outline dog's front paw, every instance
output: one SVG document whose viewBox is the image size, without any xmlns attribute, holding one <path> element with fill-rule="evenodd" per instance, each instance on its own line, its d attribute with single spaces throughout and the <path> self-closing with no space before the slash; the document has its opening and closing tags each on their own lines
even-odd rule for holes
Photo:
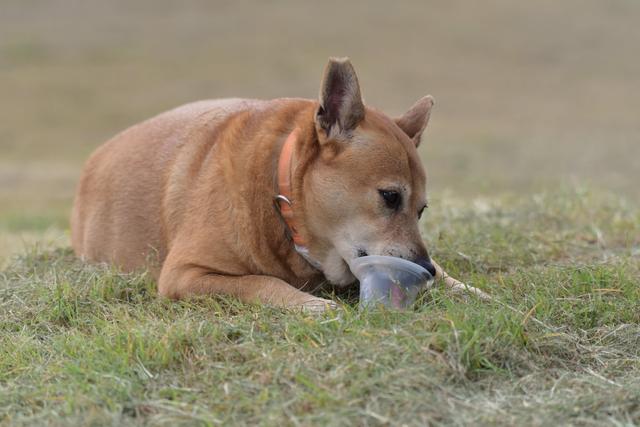
<svg viewBox="0 0 640 427">
<path fill-rule="evenodd" d="M 302 311 L 306 313 L 313 314 L 321 314 L 326 312 L 330 310 L 335 310 L 339 307 L 334 301 L 321 298 L 313 298 L 301 304 Z"/>
</svg>

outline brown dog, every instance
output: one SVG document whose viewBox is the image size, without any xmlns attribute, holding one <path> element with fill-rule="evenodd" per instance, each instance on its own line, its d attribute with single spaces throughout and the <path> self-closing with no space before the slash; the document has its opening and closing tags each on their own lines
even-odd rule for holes
<svg viewBox="0 0 640 427">
<path fill-rule="evenodd" d="M 90 261 L 112 263 L 127 271 L 148 267 L 158 280 L 159 293 L 170 298 L 181 298 L 199 294 L 228 294 L 245 301 L 321 310 L 334 303 L 299 290 L 327 280 L 338 286 L 355 282 L 347 263 L 362 255 L 390 255 L 418 262 L 438 277 L 444 277 L 442 270 L 431 262 L 419 232 L 418 220 L 424 208 L 426 176 L 416 149 L 430 116 L 433 100 L 429 95 L 418 101 L 408 112 L 396 120 L 363 105 L 357 77 L 348 59 L 331 59 L 326 67 L 321 86 L 319 102 L 300 99 L 280 99 L 269 101 L 234 99 L 204 101 L 185 105 L 133 126 L 98 148 L 85 165 L 77 193 L 71 219 L 73 247 L 78 255 Z"/>
</svg>

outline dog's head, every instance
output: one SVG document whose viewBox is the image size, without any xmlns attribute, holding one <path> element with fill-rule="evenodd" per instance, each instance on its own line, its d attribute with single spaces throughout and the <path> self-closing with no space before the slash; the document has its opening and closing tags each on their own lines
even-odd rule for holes
<svg viewBox="0 0 640 427">
<path fill-rule="evenodd" d="M 348 59 L 331 59 L 325 69 L 320 91 L 319 106 L 315 115 L 315 125 L 319 149 L 316 159 L 309 166 L 304 179 L 304 220 L 309 237 L 308 242 L 310 254 L 321 263 L 323 272 L 328 280 L 338 285 L 352 283 L 355 279 L 349 270 L 348 263 L 356 257 L 368 255 L 383 255 L 399 257 L 421 264 L 433 273 L 433 267 L 419 231 L 418 221 L 426 205 L 425 191 L 426 175 L 417 151 L 421 136 L 428 122 L 433 102 L 430 96 L 423 97 L 400 118 L 392 119 L 382 113 L 364 106 L 356 74 Z"/>
</svg>

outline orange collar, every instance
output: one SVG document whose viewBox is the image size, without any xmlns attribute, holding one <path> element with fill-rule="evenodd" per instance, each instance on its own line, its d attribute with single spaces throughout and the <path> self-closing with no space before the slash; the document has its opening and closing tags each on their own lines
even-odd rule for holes
<svg viewBox="0 0 640 427">
<path fill-rule="evenodd" d="M 284 142 L 278 163 L 278 189 L 279 193 L 274 197 L 275 206 L 280 213 L 287 227 L 294 244 L 294 249 L 312 266 L 318 270 L 322 270 L 322 265 L 310 255 L 304 239 L 299 232 L 300 218 L 296 219 L 292 207 L 294 201 L 292 194 L 292 165 L 294 161 L 294 154 L 295 145 L 299 138 L 301 130 L 297 126 L 289 135 Z"/>
<path fill-rule="evenodd" d="M 305 247 L 305 241 L 299 233 L 298 227 L 299 221 L 296 220 L 292 207 L 293 202 L 292 193 L 292 162 L 294 154 L 294 148 L 297 141 L 299 139 L 300 129 L 296 127 L 289 135 L 286 139 L 283 145 L 278 164 L 278 189 L 279 193 L 275 198 L 276 205 L 288 228 L 294 243 L 297 247 Z"/>
</svg>

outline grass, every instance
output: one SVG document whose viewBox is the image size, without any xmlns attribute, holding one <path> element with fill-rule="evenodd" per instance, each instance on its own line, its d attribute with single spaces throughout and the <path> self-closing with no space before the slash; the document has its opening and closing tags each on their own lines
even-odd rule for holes
<svg viewBox="0 0 640 427">
<path fill-rule="evenodd" d="M 446 197 L 433 201 L 424 230 L 437 259 L 463 279 L 490 292 L 498 301 L 489 303 L 454 296 L 439 288 L 424 297 L 413 311 L 401 313 L 380 311 L 358 312 L 353 297 L 342 295 L 343 309 L 318 317 L 241 303 L 231 299 L 214 297 L 176 303 L 157 298 L 153 281 L 145 274 L 122 274 L 107 267 L 82 265 L 67 248 L 37 248 L 13 260 L 0 276 L 0 424 L 11 425 L 283 425 L 423 425 L 427 424 L 630 425 L 640 423 L 640 209 L 621 199 L 580 189 L 568 189 L 529 197 L 466 201 Z"/>
</svg>

